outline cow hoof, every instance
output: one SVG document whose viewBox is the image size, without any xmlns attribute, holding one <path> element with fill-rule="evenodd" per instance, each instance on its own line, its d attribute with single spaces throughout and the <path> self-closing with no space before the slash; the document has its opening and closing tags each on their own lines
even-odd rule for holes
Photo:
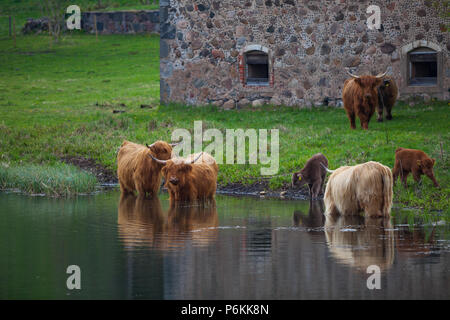
<svg viewBox="0 0 450 320">
<path fill-rule="evenodd" d="M 376 120 L 379 122 L 383 122 L 383 120 L 384 119 L 380 118 Z"/>
</svg>

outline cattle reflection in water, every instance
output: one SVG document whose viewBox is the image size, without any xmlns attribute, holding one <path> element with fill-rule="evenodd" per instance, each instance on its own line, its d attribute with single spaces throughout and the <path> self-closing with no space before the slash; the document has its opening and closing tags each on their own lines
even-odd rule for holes
<svg viewBox="0 0 450 320">
<path fill-rule="evenodd" d="M 332 255 L 338 262 L 349 265 L 357 269 L 365 272 L 368 266 L 373 265 L 379 266 L 381 270 L 386 270 L 390 268 L 394 261 L 395 243 L 394 232 L 389 218 L 366 218 L 359 216 L 341 216 L 339 217 L 327 216 L 325 224 L 325 232 L 327 244 Z"/>
<path fill-rule="evenodd" d="M 319 228 L 323 227 L 325 222 L 324 209 L 324 202 L 321 200 L 314 201 L 310 201 L 310 205 L 308 215 L 306 216 L 300 211 L 294 211 L 293 218 L 293 224 L 295 227 L 302 226 L 309 228 Z"/>
<path fill-rule="evenodd" d="M 182 241 L 191 238 L 195 245 L 207 245 L 211 242 L 217 240 L 219 222 L 215 200 L 211 200 L 206 203 L 192 204 L 184 206 L 180 205 L 171 207 L 168 212 L 168 240 L 173 239 L 178 239 Z"/>
<path fill-rule="evenodd" d="M 206 205 L 196 205 L 172 207 L 167 212 L 163 210 L 159 198 L 155 197 L 151 199 L 139 196 L 129 195 L 121 195 L 118 211 L 118 224 L 119 236 L 126 248 L 131 250 L 145 247 L 149 247 L 164 250 L 169 250 L 183 247 L 187 240 L 192 240 L 194 245 L 206 245 L 217 238 L 218 217 L 215 201 L 211 201 Z"/>
</svg>

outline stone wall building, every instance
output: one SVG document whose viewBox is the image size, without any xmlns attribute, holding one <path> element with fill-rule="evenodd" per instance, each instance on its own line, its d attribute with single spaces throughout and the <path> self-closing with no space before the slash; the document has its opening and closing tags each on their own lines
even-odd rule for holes
<svg viewBox="0 0 450 320">
<path fill-rule="evenodd" d="M 304 106 L 329 104 L 334 106 L 340 99 L 347 68 L 357 74 L 377 74 L 386 70 L 396 79 L 402 96 L 419 95 L 441 99 L 450 99 L 450 42 L 448 29 L 449 19 L 444 13 L 443 1 L 429 0 L 387 0 L 379 1 L 357 0 L 187 0 L 160 0 L 161 63 L 161 103 L 176 102 L 198 105 L 213 104 L 229 108 L 250 103 L 257 105 L 264 103 Z M 374 4 L 381 8 L 381 29 L 369 30 L 366 21 L 373 13 L 366 13 L 368 7 Z"/>
</svg>

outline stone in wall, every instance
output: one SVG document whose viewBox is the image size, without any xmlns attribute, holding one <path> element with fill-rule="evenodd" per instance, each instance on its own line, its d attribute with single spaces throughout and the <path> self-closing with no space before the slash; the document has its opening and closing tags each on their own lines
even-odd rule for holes
<svg viewBox="0 0 450 320">
<path fill-rule="evenodd" d="M 425 6 L 424 1 L 388 0 L 381 5 L 383 21 L 381 30 L 369 30 L 366 25 L 366 9 L 373 2 L 369 0 L 330 1 L 282 1 L 243 1 L 237 0 L 205 1 L 172 0 L 161 2 L 161 65 L 171 64 L 173 68 L 173 75 L 163 78 L 170 94 L 161 94 L 162 101 L 174 101 L 201 105 L 210 103 L 221 104 L 233 100 L 238 106 L 252 103 L 259 100 L 278 104 L 301 105 L 306 103 L 339 105 L 343 84 L 347 76 L 345 68 L 350 68 L 352 72 L 359 74 L 377 74 L 388 69 L 397 82 L 404 84 L 402 68 L 405 58 L 402 54 L 402 47 L 419 39 L 436 43 L 442 49 L 444 70 L 449 70 L 449 33 L 444 31 L 445 19 L 437 14 L 434 8 Z M 245 76 L 238 65 L 243 58 L 245 47 L 259 45 L 268 49 L 271 80 L 269 86 L 257 87 L 246 86 L 243 80 Z M 449 88 L 450 80 L 444 71 L 443 88 Z M 443 98 L 448 97 L 448 90 L 442 90 Z"/>
</svg>

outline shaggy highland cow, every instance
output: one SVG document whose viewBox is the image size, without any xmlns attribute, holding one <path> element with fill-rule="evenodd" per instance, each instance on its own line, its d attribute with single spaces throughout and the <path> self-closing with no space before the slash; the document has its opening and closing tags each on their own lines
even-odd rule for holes
<svg viewBox="0 0 450 320">
<path fill-rule="evenodd" d="M 165 184 L 169 193 L 171 203 L 179 201 L 213 200 L 216 192 L 218 167 L 214 158 L 207 153 L 203 152 L 198 154 L 193 154 L 185 158 L 175 158 L 168 160 L 161 160 L 151 156 L 158 164 L 166 165 L 161 169 L 165 179 Z"/>
<path fill-rule="evenodd" d="M 383 121 L 383 109 L 386 109 L 386 119 L 391 121 L 392 117 L 391 111 L 397 99 L 398 93 L 398 88 L 395 81 L 392 77 L 385 77 L 378 90 L 379 90 L 378 95 L 379 101 L 377 109 L 378 116 L 377 119 L 378 123 Z"/>
<path fill-rule="evenodd" d="M 300 187 L 304 185 L 304 184 L 308 184 L 310 197 L 317 198 L 322 191 L 326 176 L 326 171 L 325 167 L 328 167 L 328 160 L 323 154 L 319 153 L 311 157 L 306 163 L 303 169 L 297 172 L 292 175 L 292 187 L 296 186 Z"/>
<path fill-rule="evenodd" d="M 350 121 L 351 129 L 356 129 L 355 118 L 357 115 L 360 120 L 361 126 L 364 130 L 368 130 L 368 125 L 373 114 L 378 106 L 378 88 L 382 82 L 382 79 L 386 73 L 376 76 L 357 76 L 348 72 L 352 79 L 347 79 L 344 84 L 343 97 L 344 108 Z"/>
<path fill-rule="evenodd" d="M 136 191 L 145 196 L 147 193 L 151 196 L 157 195 L 161 182 L 161 170 L 163 165 L 152 160 L 151 155 L 160 159 L 170 159 L 173 146 L 163 141 L 158 141 L 149 146 L 145 146 L 127 141 L 124 141 L 117 154 L 117 163 L 118 167 L 117 172 L 121 191 L 126 194 Z"/>
<path fill-rule="evenodd" d="M 391 169 L 379 163 L 372 161 L 354 166 L 345 166 L 334 170 L 328 181 L 325 192 L 324 198 L 326 215 L 357 215 L 364 210 L 366 217 L 389 217 L 392 204 L 393 188 L 393 181 Z"/>
<path fill-rule="evenodd" d="M 412 173 L 414 180 L 418 183 L 421 179 L 421 175 L 424 174 L 429 177 L 432 181 L 435 187 L 439 187 L 434 175 L 433 168 L 435 163 L 435 159 L 431 159 L 426 153 L 420 150 L 399 148 L 395 152 L 395 164 L 393 169 L 393 173 L 394 185 L 396 181 L 399 174 L 406 189 L 407 187 L 407 178 L 410 172 Z"/>
</svg>

